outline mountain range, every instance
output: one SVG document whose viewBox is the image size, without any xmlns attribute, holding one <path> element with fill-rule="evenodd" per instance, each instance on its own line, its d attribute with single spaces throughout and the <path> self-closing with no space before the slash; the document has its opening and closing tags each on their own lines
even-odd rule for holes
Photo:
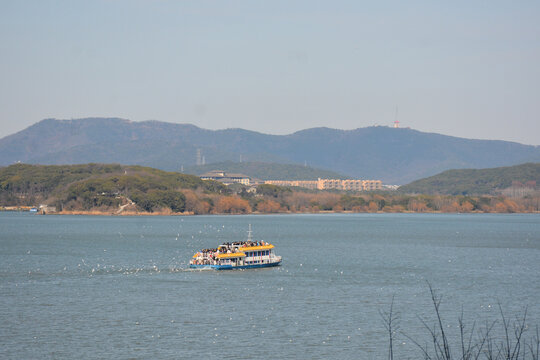
<svg viewBox="0 0 540 360">
<path fill-rule="evenodd" d="M 135 122 L 117 118 L 86 118 L 69 120 L 45 119 L 19 132 L 0 139 L 0 166 L 5 166 L 18 162 L 37 164 L 115 163 L 148 166 L 171 171 L 179 171 L 182 166 L 188 167 L 197 164 L 197 151 L 201 151 L 199 160 L 208 163 L 228 161 L 239 161 L 240 157 L 245 161 L 290 164 L 303 164 L 344 174 L 355 178 L 378 179 L 390 184 L 403 184 L 451 169 L 509 166 L 527 162 L 540 162 L 540 147 L 498 140 L 480 140 L 460 138 L 408 129 L 378 126 L 348 130 L 341 130 L 326 128 L 312 128 L 285 135 L 271 135 L 240 129 L 208 130 L 189 124 L 179 124 L 154 121 Z"/>
</svg>

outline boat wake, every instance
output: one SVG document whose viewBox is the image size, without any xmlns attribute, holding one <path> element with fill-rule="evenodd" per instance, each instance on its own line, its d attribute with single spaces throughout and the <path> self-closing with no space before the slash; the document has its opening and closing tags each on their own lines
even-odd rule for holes
<svg viewBox="0 0 540 360">
<path fill-rule="evenodd" d="M 177 266 L 172 266 L 161 268 L 157 266 L 153 266 L 149 267 L 127 267 L 115 268 L 113 267 L 109 268 L 105 267 L 101 268 L 91 268 L 86 271 L 92 276 L 103 275 L 113 275 L 115 274 L 119 275 L 158 274 L 176 273 L 190 271 L 189 267 Z"/>
</svg>

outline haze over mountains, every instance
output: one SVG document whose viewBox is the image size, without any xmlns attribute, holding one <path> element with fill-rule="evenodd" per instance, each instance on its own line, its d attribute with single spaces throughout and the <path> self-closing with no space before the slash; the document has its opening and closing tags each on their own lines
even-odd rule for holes
<svg viewBox="0 0 540 360">
<path fill-rule="evenodd" d="M 406 129 L 397 129 L 386 127 L 370 127 L 351 130 L 340 130 L 325 128 L 315 128 L 299 131 L 289 135 L 269 135 L 241 129 L 207 130 L 188 124 L 177 124 L 154 121 L 136 122 L 115 118 L 88 118 L 73 120 L 45 119 L 17 133 L 0 139 L 0 167 L 19 162 L 37 164 L 79 164 L 92 162 L 143 165 L 171 171 L 196 164 L 198 148 L 207 163 L 242 160 L 308 165 L 363 179 L 379 179 L 391 184 L 402 184 L 439 173 L 444 170 L 466 168 L 484 168 L 514 165 L 527 162 L 540 162 L 540 147 L 504 141 L 466 139 Z"/>
</svg>

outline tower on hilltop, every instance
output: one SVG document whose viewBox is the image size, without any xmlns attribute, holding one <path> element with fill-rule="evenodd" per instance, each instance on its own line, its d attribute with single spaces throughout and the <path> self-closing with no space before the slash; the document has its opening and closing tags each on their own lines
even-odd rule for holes
<svg viewBox="0 0 540 360">
<path fill-rule="evenodd" d="M 398 112 L 398 108 L 396 105 L 395 114 L 395 119 L 393 127 L 395 128 L 399 128 Z"/>
</svg>

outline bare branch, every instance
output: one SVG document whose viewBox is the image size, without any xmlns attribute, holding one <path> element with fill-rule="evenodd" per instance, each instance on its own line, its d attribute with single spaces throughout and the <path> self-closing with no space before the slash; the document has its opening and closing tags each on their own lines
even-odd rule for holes
<svg viewBox="0 0 540 360">
<path fill-rule="evenodd" d="M 379 313 L 388 332 L 389 340 L 389 350 L 388 359 L 393 360 L 393 346 L 394 334 L 399 328 L 398 319 L 399 321 L 399 314 L 393 312 L 393 308 L 395 296 L 393 294 L 392 299 L 390 306 L 389 312 L 379 310 Z"/>
</svg>

